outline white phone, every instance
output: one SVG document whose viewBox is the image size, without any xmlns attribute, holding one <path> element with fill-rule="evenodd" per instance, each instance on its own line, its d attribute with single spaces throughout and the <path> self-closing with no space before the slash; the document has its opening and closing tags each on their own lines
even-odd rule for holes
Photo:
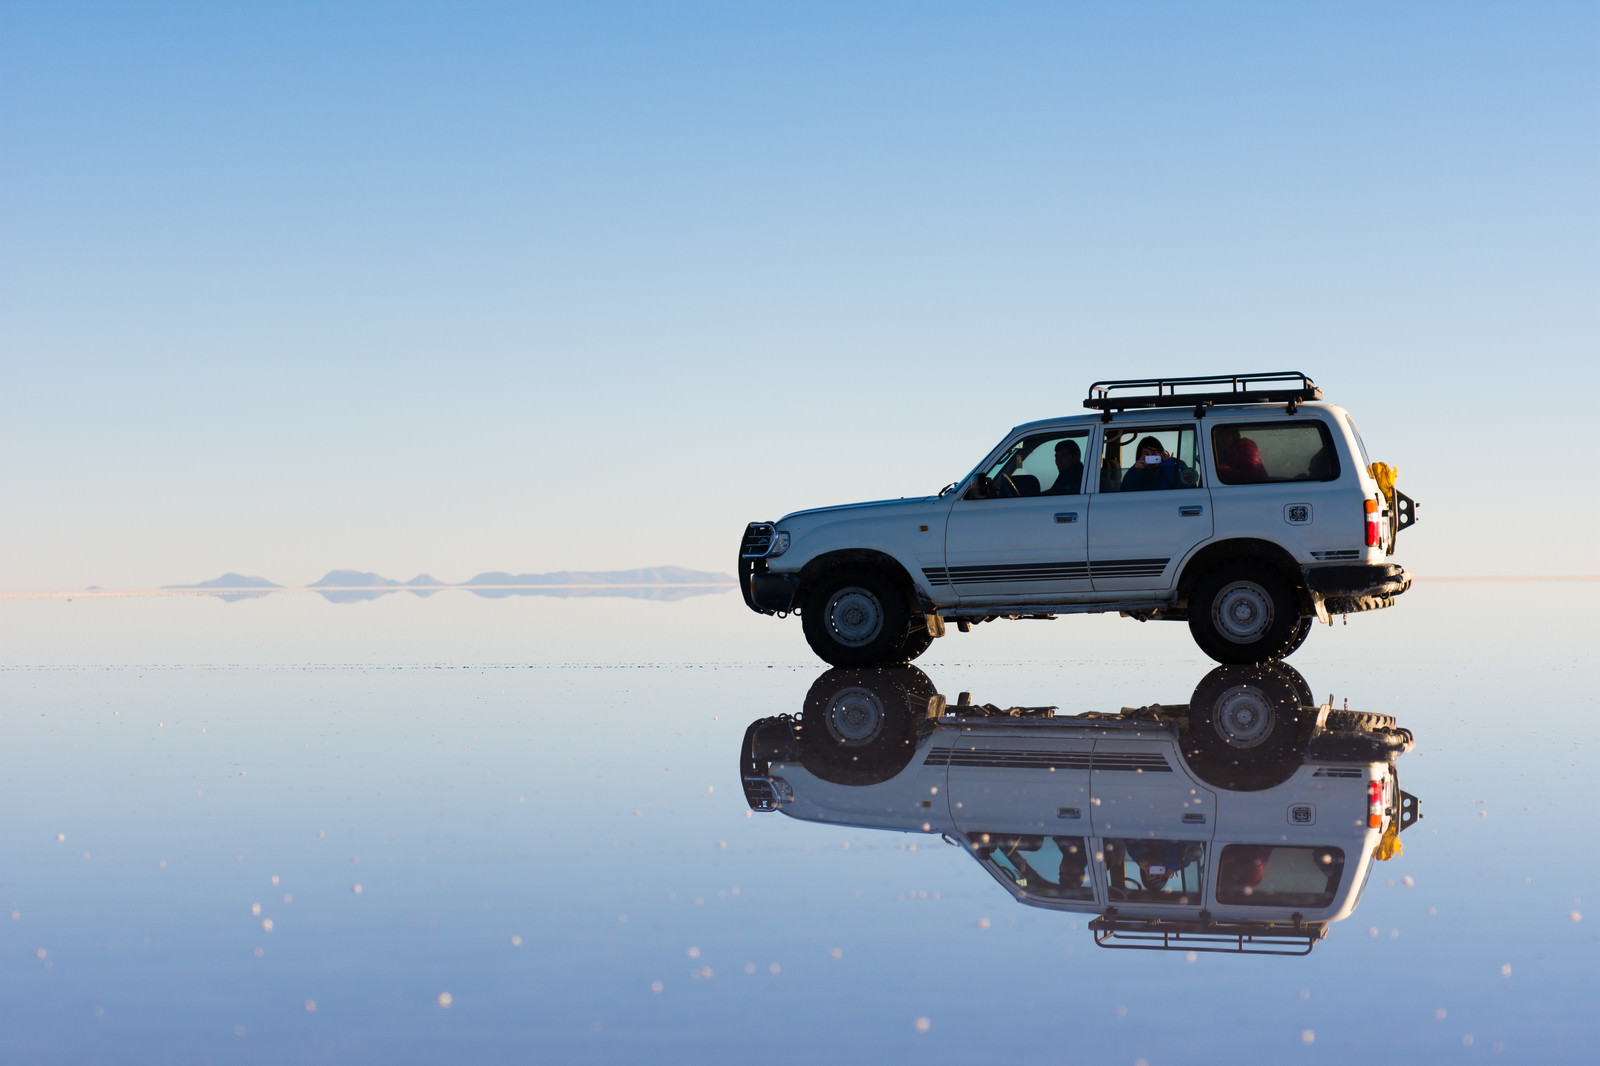
<svg viewBox="0 0 1600 1066">
<path fill-rule="evenodd" d="M 1158 455 L 1145 455 L 1145 461 L 1147 465 L 1159 465 L 1162 461 L 1162 456 Z"/>
</svg>

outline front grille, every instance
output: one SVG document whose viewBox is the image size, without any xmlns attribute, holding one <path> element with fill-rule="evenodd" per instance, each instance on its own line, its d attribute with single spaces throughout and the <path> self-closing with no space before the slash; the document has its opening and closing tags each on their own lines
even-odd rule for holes
<svg viewBox="0 0 1600 1066">
<path fill-rule="evenodd" d="M 765 556 L 770 549 L 776 528 L 770 523 L 749 523 L 741 543 L 740 553 L 743 558 L 760 558 Z"/>
</svg>

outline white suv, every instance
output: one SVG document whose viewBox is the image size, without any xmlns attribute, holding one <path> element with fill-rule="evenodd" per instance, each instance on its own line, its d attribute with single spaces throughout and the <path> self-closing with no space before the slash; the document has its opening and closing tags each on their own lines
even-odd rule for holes
<svg viewBox="0 0 1600 1066">
<path fill-rule="evenodd" d="M 749 806 L 807 821 L 938 835 L 966 850 L 1017 902 L 1046 909 L 1095 914 L 1090 926 L 1101 946 L 1303 954 L 1355 908 L 1374 864 L 1400 854 L 1398 834 L 1421 817 L 1418 800 L 1400 789 L 1396 763 L 1414 740 L 1389 717 L 1314 706 L 1304 679 L 1285 663 L 1218 667 L 1201 680 L 1188 704 L 1150 705 L 1114 713 L 1056 714 L 1055 708 L 976 705 L 966 695 L 950 705 L 917 668 L 831 669 L 813 684 L 800 715 L 757 719 L 746 732 L 740 755 L 741 779 Z"/>
<path fill-rule="evenodd" d="M 1283 658 L 1302 644 L 1314 620 L 1386 607 L 1411 586 L 1410 574 L 1389 561 L 1398 532 L 1415 522 L 1415 502 L 1395 489 L 1387 466 L 1371 463 L 1352 418 L 1340 407 L 1319 402 L 1322 392 L 1304 373 L 1276 373 L 1096 382 L 1084 404 L 1096 413 L 1017 426 L 972 472 L 934 496 L 798 511 L 775 522 L 749 523 L 740 546 L 740 578 L 747 606 L 763 614 L 800 613 L 807 641 L 821 658 L 836 666 L 882 665 L 915 659 L 952 620 L 961 628 L 996 619 L 1114 611 L 1143 620 L 1186 620 L 1199 647 L 1221 663 L 1248 663 Z"/>
</svg>

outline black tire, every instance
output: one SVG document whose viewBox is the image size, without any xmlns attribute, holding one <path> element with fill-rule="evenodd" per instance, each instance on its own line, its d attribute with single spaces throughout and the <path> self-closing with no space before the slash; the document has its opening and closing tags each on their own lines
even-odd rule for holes
<svg viewBox="0 0 1600 1066">
<path fill-rule="evenodd" d="M 1209 656 L 1220 663 L 1239 665 L 1269 662 L 1287 656 L 1309 632 L 1309 624 L 1302 626 L 1303 620 L 1290 585 L 1278 572 L 1260 563 L 1240 561 L 1223 564 L 1202 576 L 1190 595 L 1189 626 L 1196 643 Z"/>
<path fill-rule="evenodd" d="M 801 717 L 799 749 L 802 765 L 819 778 L 837 784 L 859 785 L 880 783 L 897 775 L 910 761 L 935 688 L 925 674 L 913 667 L 872 669 L 832 669 L 816 680 L 807 694 Z"/>
<path fill-rule="evenodd" d="M 899 589 L 878 571 L 862 568 L 847 568 L 827 574 L 813 584 L 806 594 L 801 623 L 808 643 L 818 656 L 835 667 L 869 667 L 905 663 L 909 620 L 905 598 Z"/>
<path fill-rule="evenodd" d="M 1313 711 L 1304 695 L 1305 683 L 1298 673 L 1280 663 L 1270 663 L 1258 666 L 1221 665 L 1202 678 L 1191 697 L 1184 753 L 1192 769 L 1208 784 L 1232 790 L 1250 790 L 1271 787 L 1289 778 L 1302 762 L 1309 726 L 1314 720 Z"/>
<path fill-rule="evenodd" d="M 1315 622 L 1313 617 L 1303 617 L 1292 634 L 1286 648 L 1281 654 L 1280 658 L 1286 658 L 1304 644 Z"/>
</svg>

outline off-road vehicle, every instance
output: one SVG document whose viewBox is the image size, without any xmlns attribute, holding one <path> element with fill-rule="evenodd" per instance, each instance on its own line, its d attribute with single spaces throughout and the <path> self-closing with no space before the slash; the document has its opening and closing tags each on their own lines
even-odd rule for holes
<svg viewBox="0 0 1600 1066">
<path fill-rule="evenodd" d="M 917 668 L 832 669 L 813 684 L 800 714 L 762 718 L 748 727 L 740 754 L 741 781 L 751 808 L 815 822 L 938 835 L 967 851 L 1015 899 L 1030 906 L 1097 915 L 1090 925 L 1100 945 L 1303 954 L 1355 908 L 1374 863 L 1399 853 L 1398 834 L 1421 817 L 1416 798 L 1400 790 L 1395 762 L 1414 742 L 1390 717 L 1315 704 L 1302 676 L 1283 663 L 1219 667 L 1199 681 L 1189 702 L 1064 715 L 1052 708 L 975 704 L 966 693 L 951 704 Z"/>
<path fill-rule="evenodd" d="M 1349 413 L 1321 401 L 1322 389 L 1300 372 L 1095 382 L 1083 404 L 1095 413 L 1017 426 L 972 471 L 934 496 L 797 511 L 774 522 L 750 522 L 739 546 L 740 581 L 747 606 L 763 614 L 800 613 L 806 639 L 820 657 L 835 666 L 870 666 L 914 660 L 953 622 L 962 630 L 982 621 L 1113 611 L 1142 620 L 1185 620 L 1201 650 L 1222 663 L 1251 663 L 1286 657 L 1304 641 L 1314 620 L 1387 607 L 1412 584 L 1410 574 L 1390 561 L 1398 534 L 1416 520 L 1416 503 L 1395 489 L 1388 466 L 1372 462 Z"/>
</svg>

